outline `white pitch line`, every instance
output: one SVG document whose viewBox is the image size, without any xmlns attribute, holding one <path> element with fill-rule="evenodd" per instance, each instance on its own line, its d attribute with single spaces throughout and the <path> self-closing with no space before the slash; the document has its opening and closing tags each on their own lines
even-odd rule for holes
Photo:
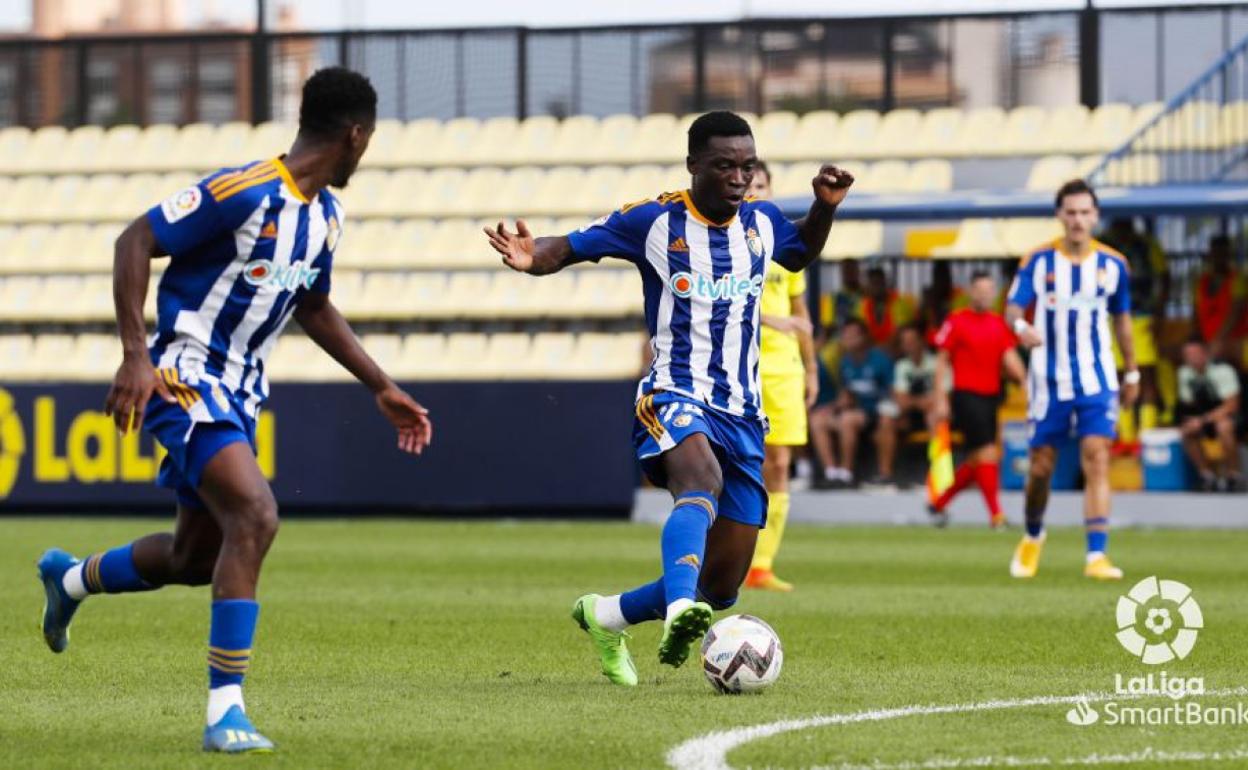
<svg viewBox="0 0 1248 770">
<path fill-rule="evenodd" d="M 668 765 L 675 770 L 733 770 L 727 762 L 727 755 L 731 750 L 750 742 L 784 733 L 826 726 L 881 721 L 905 717 L 1011 709 L 1045 705 L 1072 704 L 1080 701 L 1095 702 L 1110 700 L 1127 700 L 1146 696 L 1101 692 L 1064 696 L 1038 696 L 1027 698 L 988 701 L 966 704 L 911 706 L 786 720 L 713 732 L 682 742 L 669 751 L 666 758 Z M 1240 687 L 1207 692 L 1204 697 L 1248 696 L 1248 688 Z"/>
<path fill-rule="evenodd" d="M 1183 751 L 1173 752 L 1148 747 L 1134 752 L 1109 754 L 1096 753 L 1084 756 L 1053 759 L 1044 757 L 988 756 L 957 759 L 935 759 L 918 762 L 908 761 L 894 764 L 874 763 L 868 765 L 846 764 L 813 767 L 809 770 L 959 770 L 963 768 L 1002 767 L 1056 767 L 1134 764 L 1142 762 L 1159 762 L 1176 763 L 1237 761 L 1248 759 L 1248 749 L 1238 749 L 1216 752 Z"/>
</svg>

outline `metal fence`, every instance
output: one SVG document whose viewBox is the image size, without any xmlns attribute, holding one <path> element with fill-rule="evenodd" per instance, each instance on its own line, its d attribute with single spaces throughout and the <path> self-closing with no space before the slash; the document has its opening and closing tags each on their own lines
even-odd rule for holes
<svg viewBox="0 0 1248 770">
<path fill-rule="evenodd" d="M 0 125 L 99 125 L 282 120 L 294 119 L 302 80 L 320 65 L 344 64 L 366 72 L 380 90 L 382 116 L 400 119 L 547 115 L 688 112 L 722 107 L 751 112 L 871 109 L 1040 105 L 1153 100 L 1195 75 L 1184 70 L 1193 58 L 1209 62 L 1248 31 L 1248 2 L 1220 6 L 1153 8 L 912 18 L 764 20 L 734 23 L 545 29 L 509 28 L 437 30 L 247 33 L 42 40 L 23 38 L 0 40 Z M 1201 56 L 1171 55 L 1178 45 Z"/>
</svg>

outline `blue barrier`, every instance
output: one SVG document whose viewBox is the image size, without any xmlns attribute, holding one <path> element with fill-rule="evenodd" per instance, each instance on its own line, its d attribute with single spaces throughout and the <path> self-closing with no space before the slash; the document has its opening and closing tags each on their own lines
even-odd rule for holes
<svg viewBox="0 0 1248 770">
<path fill-rule="evenodd" d="M 376 410 L 370 393 L 355 384 L 278 384 L 258 427 L 259 459 L 284 510 L 455 512 L 507 513 L 556 516 L 572 514 L 627 515 L 638 479 L 631 443 L 633 382 L 426 382 L 408 388 L 430 411 L 435 424 L 434 443 L 419 459 L 397 451 L 394 431 Z M 100 410 L 107 388 L 100 384 L 11 385 L 0 389 L 0 513 L 46 508 L 100 510 L 171 508 L 173 494 L 154 485 L 160 451 L 149 436 L 121 438 Z"/>
</svg>

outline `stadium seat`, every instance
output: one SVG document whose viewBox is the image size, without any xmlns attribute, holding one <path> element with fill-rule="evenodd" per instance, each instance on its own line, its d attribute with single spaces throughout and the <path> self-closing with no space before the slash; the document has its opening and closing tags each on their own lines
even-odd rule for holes
<svg viewBox="0 0 1248 770">
<path fill-rule="evenodd" d="M 999 143 L 1000 151 L 1006 154 L 1017 155 L 1036 155 L 1047 151 L 1050 145 L 1048 132 L 1049 126 L 1049 112 L 1046 108 L 1034 105 L 1017 106 L 1009 112 L 1006 119 L 1004 136 Z"/>
<path fill-rule="evenodd" d="M 370 233 L 370 266 L 390 269 L 428 266 L 434 263 L 432 246 L 439 226 L 431 220 L 413 219 L 397 223 L 383 222 Z"/>
<path fill-rule="evenodd" d="M 919 111 L 912 109 L 895 109 L 882 115 L 869 150 L 870 157 L 889 158 L 901 158 L 912 157 L 916 155 L 915 137 L 922 131 L 923 117 Z"/>
<path fill-rule="evenodd" d="M 27 334 L 2 334 L 0 338 L 0 382 L 17 381 L 24 381 L 38 375 L 32 369 L 31 351 L 33 347 L 33 338 Z M 4 296 L 4 288 L 0 284 L 0 297 Z"/>
<path fill-rule="evenodd" d="M 319 382 L 348 381 L 353 379 L 349 373 L 316 345 L 314 341 L 304 335 L 288 331 L 282 334 L 266 363 L 265 371 L 271 382 L 275 383 L 294 382 Z M 375 352 L 370 349 L 370 354 Z"/>
<path fill-rule="evenodd" d="M 0 221 L 17 222 L 27 222 L 36 220 L 40 209 L 48 196 L 51 183 L 48 177 L 37 175 L 17 177 L 1 191 L 7 204 L 0 208 Z"/>
<path fill-rule="evenodd" d="M 880 126 L 880 114 L 873 110 L 854 110 L 842 116 L 834 139 L 827 150 L 830 157 L 862 159 L 876 157 L 876 136 Z"/>
<path fill-rule="evenodd" d="M 264 158 L 240 157 L 240 152 L 248 148 L 253 130 L 251 124 L 240 122 L 230 122 L 217 126 L 208 142 L 196 152 L 195 148 L 186 148 L 190 154 L 187 159 L 196 158 L 197 162 L 189 167 L 208 171 L 222 168 L 242 166 L 253 160 L 260 160 Z"/>
<path fill-rule="evenodd" d="M 956 108 L 937 108 L 924 114 L 922 125 L 913 142 L 913 153 L 918 156 L 927 156 L 944 157 L 958 154 L 958 143 L 965 112 Z"/>
<path fill-rule="evenodd" d="M 445 374 L 447 379 L 477 379 L 481 370 L 486 366 L 485 360 L 488 348 L 488 336 L 483 334 L 469 333 L 453 333 L 448 335 L 442 361 Z"/>
<path fill-rule="evenodd" d="M 449 278 L 446 291 L 438 306 L 441 317 L 454 318 L 479 317 L 478 313 L 481 307 L 482 299 L 491 289 L 492 272 L 476 271 L 452 273 Z"/>
<path fill-rule="evenodd" d="M 479 216 L 486 215 L 502 216 L 507 215 L 545 213 L 558 213 L 561 200 L 557 197 L 549 202 L 557 208 L 542 210 L 537 196 L 542 189 L 546 174 L 545 170 L 532 166 L 520 166 L 508 169 L 501 185 L 478 197 L 478 202 L 471 213 Z"/>
<path fill-rule="evenodd" d="M 1035 161 L 1032 166 L 1025 185 L 1025 189 L 1032 191 L 1052 192 L 1057 190 L 1062 184 L 1076 176 L 1076 160 L 1069 156 L 1058 155 L 1043 157 Z"/>
<path fill-rule="evenodd" d="M 436 379 L 437 371 L 444 357 L 443 353 L 446 343 L 444 335 L 435 333 L 413 333 L 404 336 L 399 359 L 392 376 L 404 380 L 419 380 Z"/>
<path fill-rule="evenodd" d="M 489 334 L 485 356 L 473 372 L 479 377 L 490 379 L 514 380 L 531 378 L 529 357 L 531 349 L 531 339 L 527 333 L 506 332 Z"/>
<path fill-rule="evenodd" d="M 1000 107 L 987 107 L 969 111 L 964 117 L 958 138 L 951 150 L 954 155 L 969 157 L 982 157 L 1000 154 L 1003 150 L 1003 145 L 1006 128 L 1006 115 Z"/>
<path fill-rule="evenodd" d="M 952 164 L 948 160 L 937 158 L 928 158 L 911 164 L 905 184 L 904 190 L 908 192 L 943 192 L 952 190 L 954 186 L 954 173 Z"/>
<path fill-rule="evenodd" d="M 807 113 L 800 118 L 793 149 L 790 157 L 808 159 L 841 158 L 836 153 L 841 118 L 837 113 L 825 110 L 818 110 Z"/>
<path fill-rule="evenodd" d="M 509 164 L 518 165 L 545 164 L 553 162 L 555 144 L 560 131 L 560 122 L 552 116 L 543 115 L 530 117 L 521 122 L 516 133 L 502 153 L 501 160 Z"/>
<path fill-rule="evenodd" d="M 954 243 L 948 246 L 934 247 L 931 252 L 933 258 L 959 258 L 998 257 L 1008 255 L 1008 250 L 1001 237 L 996 220 L 986 219 L 966 219 L 961 222 Z"/>
<path fill-rule="evenodd" d="M 1162 178 L 1162 162 L 1160 157 L 1155 154 L 1137 152 L 1109 161 L 1105 173 L 1105 180 L 1108 184 L 1116 186 L 1144 186 L 1161 184 Z"/>
<path fill-rule="evenodd" d="M 382 252 L 394 241 L 395 224 L 388 220 L 353 221 L 345 231 L 334 253 L 333 270 L 338 271 L 346 269 L 355 270 L 386 266 L 391 254 Z M 392 264 L 402 264 L 400 261 Z"/>
<path fill-rule="evenodd" d="M 408 122 L 403 125 L 401 135 L 394 148 L 390 162 L 395 168 L 436 165 L 434 154 L 443 139 L 443 123 L 435 119 L 428 118 Z"/>
<path fill-rule="evenodd" d="M 75 336 L 67 334 L 40 334 L 35 337 L 29 353 L 29 366 L 32 373 L 37 375 L 39 379 L 59 380 L 72 379 L 76 365 L 73 361 L 75 350 Z"/>
<path fill-rule="evenodd" d="M 1150 151 L 1197 150 L 1208 150 L 1224 146 L 1221 137 L 1221 108 L 1219 104 L 1208 101 L 1192 101 L 1182 105 L 1177 111 L 1166 115 L 1143 135 L 1136 149 Z"/>
<path fill-rule="evenodd" d="M 632 148 L 627 157 L 632 162 L 660 163 L 665 162 L 674 162 L 686 153 L 686 144 L 680 141 L 679 131 L 675 115 L 657 113 L 644 116 L 638 121 L 635 135 L 632 140 Z"/>
<path fill-rule="evenodd" d="M 399 150 L 403 140 L 403 135 L 406 127 L 403 121 L 392 119 L 378 119 L 366 153 L 360 160 L 360 169 L 375 168 L 390 168 L 401 164 L 398 160 Z M 352 185 L 356 182 L 353 178 Z"/>
<path fill-rule="evenodd" d="M 14 174 L 22 172 L 22 164 L 26 154 L 26 149 L 31 140 L 31 133 L 29 129 L 19 126 L 8 126 L 0 130 L 0 174 Z"/>
<path fill-rule="evenodd" d="M 633 154 L 636 148 L 635 140 L 639 129 L 639 122 L 635 116 L 626 114 L 608 116 L 602 120 L 600 126 L 595 144 L 584 149 L 587 153 L 591 153 L 590 161 L 594 162 L 623 164 L 633 162 Z"/>
<path fill-rule="evenodd" d="M 1219 133 L 1221 138 L 1223 147 L 1233 147 L 1248 144 L 1248 101 L 1240 100 L 1223 105 L 1220 117 L 1221 128 Z"/>
<path fill-rule="evenodd" d="M 561 379 L 572 366 L 576 343 L 576 336 L 566 332 L 543 332 L 533 335 L 531 342 L 529 353 L 516 369 L 517 375 L 532 379 Z"/>
<path fill-rule="evenodd" d="M 67 369 L 64 375 L 71 379 L 102 382 L 111 380 L 122 359 L 122 348 L 120 340 L 115 334 L 78 334 L 74 341 L 72 352 L 66 360 Z"/>
<path fill-rule="evenodd" d="M 883 222 L 870 220 L 866 221 L 843 220 L 836 223 L 831 232 L 821 257 L 825 259 L 837 260 L 842 259 L 857 259 L 880 255 L 883 250 Z"/>
<path fill-rule="evenodd" d="M 59 168 L 59 159 L 63 153 L 69 132 L 62 126 L 45 126 L 34 130 L 15 169 L 22 173 L 51 173 Z"/>
<path fill-rule="evenodd" d="M 76 127 L 69 133 L 49 170 L 59 173 L 81 173 L 94 171 L 102 168 L 104 137 L 104 129 L 96 124 Z"/>
<path fill-rule="evenodd" d="M 460 161 L 474 165 L 507 163 L 511 157 L 511 150 L 518 138 L 519 128 L 518 122 L 514 117 L 505 116 L 490 118 L 484 121 Z"/>
<path fill-rule="evenodd" d="M 401 360 L 402 346 L 402 336 L 395 334 L 381 334 L 376 333 L 362 335 L 361 343 L 365 349 L 383 370 L 389 372 L 394 370 Z"/>
<path fill-rule="evenodd" d="M 905 161 L 891 160 L 874 162 L 860 177 L 856 177 L 855 185 L 863 192 L 880 193 L 894 193 L 906 190 L 909 182 L 910 166 Z"/>
<path fill-rule="evenodd" d="M 550 146 L 544 156 L 550 163 L 588 163 L 599 162 L 598 153 L 604 128 L 596 117 L 587 115 L 579 115 L 567 118 L 560 123 Z"/>
<path fill-rule="evenodd" d="M 356 318 L 356 310 L 369 300 L 363 294 L 363 273 L 352 270 L 340 270 L 333 273 L 331 280 L 331 291 L 334 304 L 347 318 Z"/>
<path fill-rule="evenodd" d="M 181 128 L 170 125 L 155 125 L 140 129 L 134 145 L 129 155 L 118 156 L 110 162 L 119 169 L 123 163 L 136 171 L 161 171 L 174 167 L 195 168 L 191 166 L 180 166 L 181 157 L 178 153 L 183 143 L 188 141 L 183 137 L 198 132 L 206 136 L 210 127 L 203 124 L 195 124 Z M 106 139 L 106 145 L 111 148 L 112 144 Z"/>
<path fill-rule="evenodd" d="M 1055 217 L 1045 218 L 1021 218 L 1004 220 L 999 230 L 1007 254 L 1012 257 L 1021 257 L 1040 247 L 1053 241 L 1062 235 L 1062 227 Z"/>
<path fill-rule="evenodd" d="M 527 200 L 508 200 L 506 210 L 517 212 L 529 212 L 548 215 L 560 214 L 576 211 L 588 214 L 599 210 L 596 197 L 603 191 L 600 183 L 588 188 L 585 170 L 572 166 L 561 166 L 548 170 L 538 178 L 536 189 L 528 192 Z M 524 192 L 524 188 L 514 176 L 509 181 L 508 195 L 504 195 L 504 199 Z"/>
<path fill-rule="evenodd" d="M 578 336 L 572 360 L 563 375 L 575 379 L 632 379 L 639 376 L 642 370 L 642 355 L 643 347 L 640 335 L 634 334 L 583 333 Z"/>
<path fill-rule="evenodd" d="M 756 146 L 759 156 L 773 166 L 775 161 L 793 160 L 802 157 L 798 154 L 799 148 L 797 142 L 799 126 L 798 114 L 788 111 L 777 111 L 764 114 L 755 128 Z"/>
<path fill-rule="evenodd" d="M 1044 132 L 1043 138 L 1038 142 L 1035 153 L 1087 152 L 1096 150 L 1084 150 L 1088 143 L 1086 138 L 1089 132 L 1091 113 L 1085 105 L 1067 105 L 1060 107 L 1049 108 L 1045 117 Z"/>
<path fill-rule="evenodd" d="M 481 122 L 474 118 L 461 117 L 448 121 L 443 124 L 436 144 L 431 145 L 426 161 L 434 165 L 463 165 L 471 147 L 481 129 Z"/>
</svg>

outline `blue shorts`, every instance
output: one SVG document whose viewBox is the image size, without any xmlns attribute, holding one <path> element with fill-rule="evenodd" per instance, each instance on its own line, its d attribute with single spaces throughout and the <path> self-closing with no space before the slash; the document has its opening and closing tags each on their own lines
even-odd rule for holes
<svg viewBox="0 0 1248 770">
<path fill-rule="evenodd" d="M 720 464 L 723 480 L 718 509 L 719 515 L 740 523 L 762 528 L 766 522 L 768 495 L 763 481 L 762 466 L 764 455 L 764 428 L 759 420 L 728 415 L 687 396 L 666 392 L 655 392 L 637 401 L 633 437 L 637 456 L 646 475 L 658 486 L 666 487 L 667 481 L 661 455 L 678 445 L 689 436 L 700 433 L 706 436 Z"/>
<path fill-rule="evenodd" d="M 200 510 L 207 510 L 197 493 L 205 466 L 223 447 L 236 442 L 246 442 L 255 453 L 255 422 L 243 411 L 240 401 L 233 394 L 217 385 L 202 381 L 194 384 L 182 382 L 174 369 L 157 370 L 178 403 L 168 403 L 155 394 L 145 410 L 144 427 L 168 452 L 160 467 L 157 484 L 175 490 L 179 504 Z"/>
<path fill-rule="evenodd" d="M 1042 418 L 1030 416 L 1028 422 L 1030 447 L 1059 446 L 1073 435 L 1080 439 L 1089 436 L 1102 436 L 1112 439 L 1116 438 L 1116 431 L 1119 409 L 1119 394 L 1115 391 L 1105 391 L 1094 395 L 1079 396 L 1071 400 L 1050 400 Z"/>
</svg>

